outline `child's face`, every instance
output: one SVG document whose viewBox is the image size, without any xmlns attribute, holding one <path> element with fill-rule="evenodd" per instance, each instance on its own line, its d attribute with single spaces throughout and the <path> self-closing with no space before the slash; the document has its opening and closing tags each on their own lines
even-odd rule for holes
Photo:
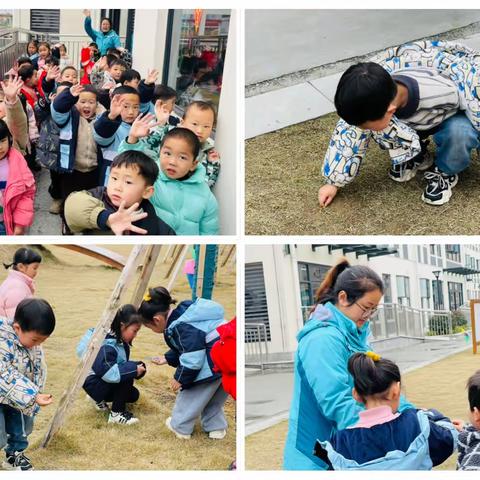
<svg viewBox="0 0 480 480">
<path fill-rule="evenodd" d="M 27 264 L 23 264 L 21 263 L 17 264 L 17 270 L 29 277 L 29 278 L 34 279 L 37 275 L 40 264 L 40 263 L 36 262 L 35 263 Z"/>
<path fill-rule="evenodd" d="M 98 52 L 97 48 L 94 46 L 89 46 L 90 52 L 90 57 L 93 58 Z"/>
<path fill-rule="evenodd" d="M 121 332 L 123 341 L 129 344 L 133 342 L 137 335 L 139 330 L 140 330 L 141 326 L 140 324 L 132 324 L 128 326 L 121 325 Z"/>
<path fill-rule="evenodd" d="M 469 419 L 471 424 L 478 430 L 480 430 L 480 410 L 477 408 L 475 406 L 473 411 L 469 411 Z"/>
<path fill-rule="evenodd" d="M 396 110 L 396 106 L 392 104 L 388 108 L 387 112 L 385 114 L 381 119 L 373 121 L 368 121 L 363 123 L 358 126 L 362 129 L 376 131 L 380 131 L 386 129 L 389 124 Z"/>
<path fill-rule="evenodd" d="M 6 138 L 0 140 L 0 159 L 2 159 L 7 155 L 9 148 L 9 146 L 8 137 L 4 137 Z"/>
<path fill-rule="evenodd" d="M 180 138 L 167 138 L 162 145 L 160 152 L 160 165 L 163 172 L 171 179 L 179 179 L 185 177 L 189 172 L 193 172 L 196 168 L 198 163 L 189 144 L 184 140 Z"/>
<path fill-rule="evenodd" d="M 60 79 L 61 82 L 67 81 L 75 85 L 77 83 L 78 75 L 76 70 L 72 68 L 68 68 L 70 69 L 65 70 L 61 76 Z"/>
<path fill-rule="evenodd" d="M 38 81 L 38 72 L 36 71 L 35 70 L 31 78 L 26 79 L 25 83 L 27 87 L 33 88 L 37 85 Z"/>
<path fill-rule="evenodd" d="M 125 99 L 124 102 L 123 108 L 121 112 L 121 117 L 124 122 L 131 124 L 133 123 L 139 114 L 140 104 L 139 96 L 134 94 L 123 94 L 121 99 Z"/>
<path fill-rule="evenodd" d="M 82 117 L 88 119 L 95 115 L 97 107 L 97 98 L 95 94 L 91 92 L 80 92 L 79 99 L 76 104 L 76 107 Z"/>
<path fill-rule="evenodd" d="M 180 126 L 187 128 L 194 132 L 197 136 L 201 144 L 205 143 L 205 142 L 209 137 L 212 131 L 213 127 L 214 117 L 213 113 L 210 109 L 202 110 L 195 106 L 189 109 L 186 115 L 181 121 Z"/>
<path fill-rule="evenodd" d="M 124 82 L 123 85 L 132 87 L 138 90 L 138 88 L 140 81 L 139 79 L 132 79 L 132 80 Z"/>
<path fill-rule="evenodd" d="M 49 56 L 50 52 L 49 48 L 48 47 L 44 45 L 40 45 L 38 49 L 39 56 L 43 59 L 44 59 Z"/>
<path fill-rule="evenodd" d="M 167 316 L 165 315 L 155 315 L 153 318 L 151 323 L 149 323 L 145 324 L 145 326 L 154 332 L 159 334 L 164 333 L 166 327 L 167 321 Z"/>
<path fill-rule="evenodd" d="M 29 349 L 39 345 L 45 341 L 50 335 L 43 335 L 35 331 L 26 331 L 28 332 L 23 331 L 18 323 L 14 322 L 13 325 L 14 330 L 20 342 L 25 348 Z"/>
<path fill-rule="evenodd" d="M 66 56 L 66 50 L 65 46 L 61 45 L 59 48 L 60 55 L 63 57 L 64 56 Z"/>
<path fill-rule="evenodd" d="M 150 198 L 153 194 L 154 190 L 153 186 L 147 185 L 144 178 L 139 173 L 139 169 L 135 166 L 130 166 L 122 165 L 119 167 L 112 167 L 107 185 L 107 196 L 115 207 L 119 207 L 124 200 L 125 207 L 129 208 L 135 203 L 139 203 L 144 199 Z"/>
<path fill-rule="evenodd" d="M 173 110 L 175 105 L 176 100 L 175 96 L 174 98 L 166 100 L 157 100 L 155 106 L 155 108 L 158 108 L 165 107 L 170 114 Z"/>
<path fill-rule="evenodd" d="M 117 81 L 119 81 L 122 75 L 122 74 L 125 70 L 125 68 L 121 65 L 116 64 L 109 68 L 109 72 L 113 79 Z"/>
<path fill-rule="evenodd" d="M 32 42 L 31 42 L 28 44 L 27 51 L 29 55 L 33 55 L 33 54 L 37 53 L 37 46 Z"/>
</svg>

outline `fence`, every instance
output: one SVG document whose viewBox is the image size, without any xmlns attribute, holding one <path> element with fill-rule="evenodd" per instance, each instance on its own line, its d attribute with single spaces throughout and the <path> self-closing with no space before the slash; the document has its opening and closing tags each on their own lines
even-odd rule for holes
<svg viewBox="0 0 480 480">
<path fill-rule="evenodd" d="M 263 323 L 245 323 L 245 356 L 248 360 L 245 365 L 247 367 L 253 367 L 260 368 L 263 373 L 264 366 L 267 361 L 268 355 L 268 341 L 266 325 Z"/>
<path fill-rule="evenodd" d="M 58 43 L 63 43 L 67 49 L 67 54 L 71 61 L 73 66 L 80 70 L 81 50 L 85 44 L 91 43 L 91 39 L 85 34 L 55 34 L 38 32 L 24 29 L 16 28 L 17 29 L 0 30 L 0 77 L 3 79 L 4 74 L 11 69 L 18 57 L 26 54 L 28 42 L 32 39 L 36 39 L 40 41 L 47 41 L 52 45 Z M 121 37 L 122 44 L 123 46 L 126 37 Z"/>
</svg>

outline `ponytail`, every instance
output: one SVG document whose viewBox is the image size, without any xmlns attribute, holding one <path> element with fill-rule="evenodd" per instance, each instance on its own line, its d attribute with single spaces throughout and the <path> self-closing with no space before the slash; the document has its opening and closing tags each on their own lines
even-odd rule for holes
<svg viewBox="0 0 480 480">
<path fill-rule="evenodd" d="M 41 263 L 42 259 L 41 255 L 35 251 L 31 249 L 25 248 L 20 248 L 15 252 L 12 263 L 8 264 L 3 262 L 3 264 L 6 270 L 11 267 L 15 270 L 17 270 L 17 265 L 20 264 L 28 265 L 34 263 Z"/>
<path fill-rule="evenodd" d="M 143 318 L 143 323 L 148 324 L 152 323 L 153 317 L 159 314 L 166 315 L 170 309 L 170 305 L 175 304 L 176 300 L 172 298 L 169 291 L 164 287 L 157 287 L 155 288 L 150 288 L 144 297 L 139 309 L 139 313 Z"/>
<path fill-rule="evenodd" d="M 343 258 L 334 266 L 328 271 L 322 282 L 315 292 L 315 304 L 321 303 L 323 304 L 329 301 L 333 301 L 335 304 L 335 298 L 333 294 L 334 287 L 337 281 L 338 276 L 345 270 L 350 267 L 350 264 L 346 258 Z"/>
</svg>

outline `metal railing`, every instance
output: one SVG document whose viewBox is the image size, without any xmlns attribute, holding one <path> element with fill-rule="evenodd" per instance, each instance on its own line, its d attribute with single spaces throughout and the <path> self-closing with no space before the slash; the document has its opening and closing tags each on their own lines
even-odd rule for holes
<svg viewBox="0 0 480 480">
<path fill-rule="evenodd" d="M 265 364 L 268 357 L 268 338 L 266 325 L 263 323 L 245 323 L 245 357 L 249 359 L 244 366 L 249 367 L 260 368 L 263 374 Z"/>
<path fill-rule="evenodd" d="M 27 46 L 29 41 L 33 39 L 40 41 L 46 41 L 53 45 L 57 43 L 63 43 L 66 48 L 68 57 L 75 68 L 80 69 L 81 55 L 81 50 L 85 44 L 89 44 L 92 40 L 84 33 L 80 34 L 48 33 L 40 32 L 18 28 L 13 29 L 0 30 L 0 76 L 3 80 L 4 73 L 11 69 L 18 57 L 27 54 Z M 124 35 L 121 39 L 123 45 L 125 41 Z"/>
</svg>

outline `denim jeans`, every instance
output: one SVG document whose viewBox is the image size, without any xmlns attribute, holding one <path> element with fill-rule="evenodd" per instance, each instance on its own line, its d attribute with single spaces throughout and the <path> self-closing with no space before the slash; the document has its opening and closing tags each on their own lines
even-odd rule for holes
<svg viewBox="0 0 480 480">
<path fill-rule="evenodd" d="M 466 169 L 470 165 L 472 150 L 480 147 L 479 134 L 462 111 L 443 122 L 436 130 L 433 136 L 436 147 L 436 158 L 435 163 L 439 170 L 448 174 L 456 174 Z"/>
<path fill-rule="evenodd" d="M 23 415 L 20 411 L 4 404 L 0 404 L 0 449 L 6 446 L 5 450 L 7 454 L 12 454 L 16 452 L 24 451 L 28 445 L 27 437 L 32 433 L 33 427 L 34 417 L 27 416 Z"/>
</svg>

